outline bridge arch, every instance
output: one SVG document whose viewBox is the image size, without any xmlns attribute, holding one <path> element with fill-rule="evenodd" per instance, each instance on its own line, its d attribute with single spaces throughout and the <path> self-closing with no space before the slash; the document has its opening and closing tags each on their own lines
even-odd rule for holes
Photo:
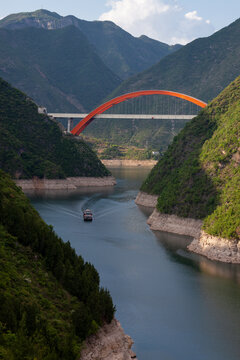
<svg viewBox="0 0 240 360">
<path fill-rule="evenodd" d="M 101 114 L 113 106 L 129 99 L 130 99 L 146 95 L 166 95 L 181 98 L 188 101 L 193 103 L 203 108 L 207 106 L 206 103 L 198 99 L 185 94 L 172 91 L 164 90 L 143 90 L 124 94 L 112 99 L 101 105 L 92 111 L 73 128 L 71 132 L 74 135 L 79 135 L 85 128 L 87 126 L 94 120 L 94 116 Z"/>
</svg>

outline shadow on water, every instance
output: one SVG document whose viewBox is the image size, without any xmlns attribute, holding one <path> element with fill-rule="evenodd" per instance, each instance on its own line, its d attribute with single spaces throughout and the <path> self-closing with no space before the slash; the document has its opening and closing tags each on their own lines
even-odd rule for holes
<svg viewBox="0 0 240 360">
<path fill-rule="evenodd" d="M 210 260 L 204 256 L 194 253 L 188 251 L 187 246 L 192 242 L 192 237 L 159 231 L 153 231 L 157 239 L 158 245 L 164 247 L 170 259 L 175 262 L 190 267 L 196 271 L 200 273 L 205 273 L 209 275 L 223 278 L 230 279 L 240 284 L 240 265 L 236 264 L 232 264 L 216 261 Z M 152 214 L 153 208 L 138 205 L 139 210 L 146 216 L 146 219 Z"/>
<path fill-rule="evenodd" d="M 144 206 L 138 205 L 137 205 L 140 210 L 146 217 L 146 219 L 151 215 L 154 209 L 154 208 Z"/>
<path fill-rule="evenodd" d="M 189 266 L 196 271 L 210 275 L 223 278 L 230 279 L 240 284 L 240 265 L 234 264 L 225 263 L 217 261 L 212 261 L 205 257 L 188 251 L 187 247 L 191 242 L 193 238 L 185 236 L 175 234 L 171 234 L 163 232 L 157 231 L 153 231 L 155 235 L 158 240 L 159 244 L 165 248 L 171 260 L 184 265 Z"/>
</svg>

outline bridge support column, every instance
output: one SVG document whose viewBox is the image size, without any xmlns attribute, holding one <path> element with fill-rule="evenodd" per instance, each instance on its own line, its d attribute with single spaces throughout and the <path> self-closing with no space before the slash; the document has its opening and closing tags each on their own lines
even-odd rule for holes
<svg viewBox="0 0 240 360">
<path fill-rule="evenodd" d="M 72 118 L 69 118 L 68 120 L 67 129 L 67 133 L 71 133 L 71 130 L 73 122 Z"/>
</svg>

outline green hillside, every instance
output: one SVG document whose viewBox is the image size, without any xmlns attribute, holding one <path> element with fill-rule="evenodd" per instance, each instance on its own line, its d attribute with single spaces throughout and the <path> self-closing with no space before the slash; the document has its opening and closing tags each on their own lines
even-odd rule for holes
<svg viewBox="0 0 240 360">
<path fill-rule="evenodd" d="M 0 168 L 9 173 L 13 178 L 32 178 L 33 176 L 51 178 L 64 178 L 70 176 L 87 176 L 100 177 L 109 175 L 109 171 L 104 167 L 95 154 L 84 142 L 75 140 L 71 137 L 63 136 L 59 126 L 55 122 L 45 115 L 38 114 L 37 106 L 24 94 L 18 90 L 13 88 L 6 82 L 0 79 Z"/>
<path fill-rule="evenodd" d="M 84 262 L 81 256 L 77 256 L 69 243 L 64 243 L 54 232 L 51 226 L 46 225 L 20 189 L 11 181 L 10 177 L 0 170 L 0 321 L 0 358 L 6 360 L 32 359 L 43 360 L 71 360 L 78 359 L 82 344 L 85 338 L 96 331 L 104 322 L 110 322 L 115 311 L 109 292 L 99 287 L 99 276 L 93 265 Z"/>
<path fill-rule="evenodd" d="M 120 84 L 121 80 L 107 67 L 99 57 L 82 32 L 74 26 L 71 26 L 61 29 L 49 31 L 44 29 L 29 28 L 25 28 L 21 30 L 12 30 L 0 29 L 0 76 L 5 80 L 26 93 L 33 98 L 35 102 L 39 105 L 45 106 L 49 112 L 82 112 L 89 111 Z"/>
<path fill-rule="evenodd" d="M 173 121 L 165 120 L 157 120 L 151 119 L 143 120 L 135 119 L 137 120 L 121 119 L 96 119 L 84 130 L 83 134 L 95 138 L 102 139 L 113 144 L 128 146 L 135 146 L 139 148 L 144 148 L 147 150 L 155 149 L 161 152 L 165 151 L 177 133 L 183 128 L 187 121 L 188 120 L 177 120 Z"/>
<path fill-rule="evenodd" d="M 27 27 L 33 27 L 49 29 L 57 29 L 72 25 L 79 29 L 84 33 L 90 44 L 93 45 L 97 53 L 106 65 L 116 74 L 122 79 L 125 79 L 132 75 L 144 70 L 156 63 L 163 57 L 179 49 L 181 45 L 168 46 L 170 45 L 149 38 L 145 36 L 138 38 L 132 36 L 128 33 L 112 22 L 108 21 L 88 21 L 82 20 L 70 15 L 63 17 L 53 12 L 41 9 L 34 12 L 26 13 L 11 14 L 0 21 L 0 28 L 12 29 L 21 29 Z"/>
<path fill-rule="evenodd" d="M 238 77 L 192 121 L 188 123 L 171 144 L 163 157 L 153 169 L 143 184 L 141 190 L 148 193 L 159 195 L 157 207 L 160 212 L 170 214 L 175 214 L 182 217 L 199 218 L 204 220 L 204 228 L 210 234 L 240 240 L 240 111 L 240 77 Z"/>
</svg>

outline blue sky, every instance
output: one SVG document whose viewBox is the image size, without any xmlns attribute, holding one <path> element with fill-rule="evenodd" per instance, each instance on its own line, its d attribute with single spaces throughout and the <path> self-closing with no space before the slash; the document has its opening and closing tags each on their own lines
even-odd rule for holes
<svg viewBox="0 0 240 360">
<path fill-rule="evenodd" d="M 9 0 L 2 2 L 0 10 L 0 18 L 4 17 L 12 13 L 24 12 L 31 11 L 42 8 L 54 11 L 64 16 L 70 14 L 83 19 L 90 20 L 111 20 L 135 36 L 139 36 L 143 34 L 167 43 L 171 44 L 179 42 L 184 44 L 196 38 L 207 36 L 227 25 L 240 17 L 240 0 L 201 0 L 197 1 L 191 0 L 67 0 Z"/>
</svg>

